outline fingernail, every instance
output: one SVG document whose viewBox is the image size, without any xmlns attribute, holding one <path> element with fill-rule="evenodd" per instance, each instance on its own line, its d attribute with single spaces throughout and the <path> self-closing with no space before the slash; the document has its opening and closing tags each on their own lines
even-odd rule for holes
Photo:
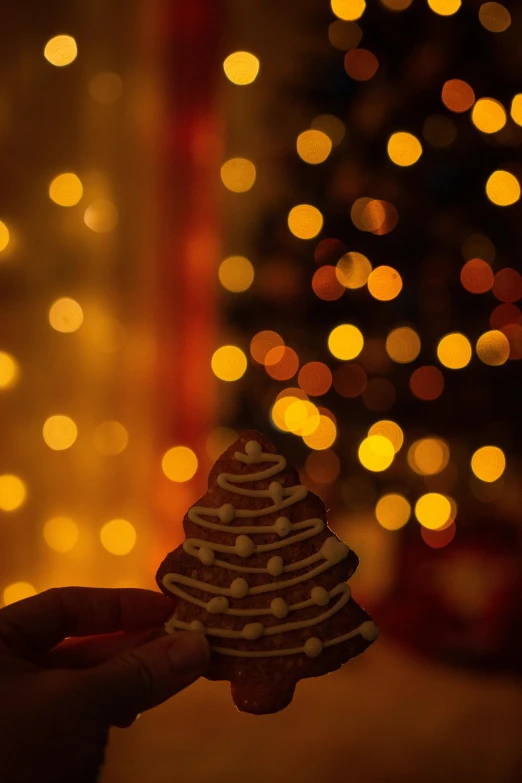
<svg viewBox="0 0 522 783">
<path fill-rule="evenodd" d="M 203 671 L 208 663 L 210 658 L 210 649 L 207 641 L 204 635 L 198 632 L 190 631 L 175 634 L 170 637 L 171 641 L 168 652 L 171 661 L 177 672 L 185 674 L 189 674 Z"/>
</svg>

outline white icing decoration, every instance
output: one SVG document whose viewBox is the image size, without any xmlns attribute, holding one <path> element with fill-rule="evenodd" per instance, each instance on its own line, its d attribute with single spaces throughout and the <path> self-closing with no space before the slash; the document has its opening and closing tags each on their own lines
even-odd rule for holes
<svg viewBox="0 0 522 783">
<path fill-rule="evenodd" d="M 271 615 L 283 620 L 291 612 L 312 606 L 327 606 L 332 598 L 338 596 L 338 600 L 324 612 L 310 619 L 266 627 L 260 622 L 247 623 L 240 632 L 232 629 L 206 627 L 201 623 L 196 627 L 209 636 L 224 638 L 253 640 L 317 625 L 339 611 L 351 598 L 351 590 L 347 584 L 341 583 L 329 591 L 321 587 L 313 587 L 309 599 L 289 606 L 282 597 L 273 598 L 269 607 L 244 609 L 230 608 L 227 596 L 237 599 L 281 590 L 312 579 L 339 562 L 348 555 L 349 547 L 332 535 L 325 540 L 318 551 L 302 560 L 285 565 L 279 554 L 269 558 L 264 567 L 252 567 L 240 566 L 215 558 L 215 553 L 238 555 L 246 559 L 253 554 L 271 552 L 318 535 L 325 529 L 324 519 L 314 518 L 292 524 L 286 516 L 278 516 L 272 525 L 224 527 L 234 519 L 258 517 L 276 513 L 306 497 L 307 491 L 303 485 L 284 487 L 277 481 L 270 481 L 268 489 L 260 490 L 244 488 L 236 485 L 266 480 L 284 470 L 287 462 L 283 456 L 264 452 L 258 441 L 248 441 L 244 452 L 234 452 L 235 459 L 249 465 L 261 462 L 274 463 L 272 467 L 256 472 L 244 474 L 221 473 L 217 478 L 218 485 L 227 491 L 247 497 L 266 498 L 273 503 L 261 509 L 236 509 L 229 502 L 216 509 L 199 506 L 192 507 L 188 513 L 188 518 L 202 528 L 226 531 L 237 536 L 234 545 L 225 545 L 194 538 L 187 539 L 182 546 L 187 554 L 230 571 L 276 576 L 313 567 L 299 576 L 252 586 L 242 577 L 235 578 L 227 588 L 174 573 L 166 574 L 163 579 L 164 586 L 177 596 L 215 614 L 251 617 Z M 271 657 L 304 653 L 312 658 L 319 655 L 322 649 L 347 640 L 359 634 L 367 641 L 374 641 L 378 632 L 375 623 L 368 621 L 348 633 L 326 641 L 311 636 L 303 647 L 248 651 L 216 646 L 211 647 L 216 653 L 241 657 Z M 257 546 L 248 534 L 261 534 L 274 533 L 286 540 Z M 168 632 L 195 627 L 194 623 L 185 623 L 174 616 L 164 625 Z M 180 585 L 201 590 L 214 595 L 207 603 L 185 591 Z M 220 519 L 220 523 L 210 522 L 201 518 L 200 514 Z"/>
<path fill-rule="evenodd" d="M 195 620 L 190 623 L 190 629 L 195 631 L 204 632 L 205 628 L 203 623 L 201 621 Z"/>
</svg>

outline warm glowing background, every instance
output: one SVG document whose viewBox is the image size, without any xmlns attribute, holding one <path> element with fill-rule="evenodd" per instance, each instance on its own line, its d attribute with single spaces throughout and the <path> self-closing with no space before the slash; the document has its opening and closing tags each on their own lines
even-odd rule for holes
<svg viewBox="0 0 522 783">
<path fill-rule="evenodd" d="M 383 635 L 364 657 L 322 681 L 301 683 L 291 708 L 264 720 L 235 713 L 224 684 L 202 683 L 113 737 L 103 783 L 184 780 L 212 782 L 423 781 L 518 782 L 522 775 L 520 751 L 521 598 L 522 440 L 520 389 L 522 333 L 520 241 L 522 164 L 521 8 L 476 0 L 295 0 L 284 3 L 231 0 L 98 0 L 24 4 L 6 1 L 0 51 L 0 427 L 0 606 L 51 587 L 70 584 L 155 587 L 154 572 L 166 552 L 180 543 L 182 513 L 205 491 L 207 470 L 243 428 L 262 429 L 298 467 L 304 483 L 326 499 L 331 525 L 362 557 L 352 584 L 355 596 L 375 614 Z"/>
</svg>

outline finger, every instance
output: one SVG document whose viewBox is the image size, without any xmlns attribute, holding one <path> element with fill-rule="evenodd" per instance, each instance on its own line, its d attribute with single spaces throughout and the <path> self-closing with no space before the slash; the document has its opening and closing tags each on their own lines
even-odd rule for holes
<svg viewBox="0 0 522 783">
<path fill-rule="evenodd" d="M 101 665 L 81 672 L 84 678 L 86 703 L 102 721 L 122 727 L 130 724 L 137 714 L 158 705 L 196 680 L 206 669 L 210 656 L 210 650 L 206 638 L 200 633 L 189 631 L 166 635 L 147 643 Z"/>
<path fill-rule="evenodd" d="M 160 593 L 147 590 L 129 588 L 125 589 L 67 587 L 52 589 L 10 605 L 0 611 L 0 640 L 23 654 L 37 653 L 51 648 L 67 637 L 109 633 L 121 630 L 134 631 L 161 625 L 175 609 L 173 601 Z"/>
<path fill-rule="evenodd" d="M 66 639 L 55 647 L 36 656 L 32 660 L 39 665 L 49 669 L 83 669 L 89 667 L 96 666 L 147 642 L 164 635 L 165 631 L 161 628 L 160 629 L 132 632 L 121 632 L 89 637 L 74 637 Z"/>
</svg>

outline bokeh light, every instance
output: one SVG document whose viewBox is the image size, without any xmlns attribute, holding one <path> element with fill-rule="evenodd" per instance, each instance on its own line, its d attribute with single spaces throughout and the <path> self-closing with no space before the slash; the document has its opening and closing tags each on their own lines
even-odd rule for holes
<svg viewBox="0 0 522 783">
<path fill-rule="evenodd" d="M 25 482 L 18 476 L 11 474 L 0 475 L 0 510 L 7 512 L 14 511 L 22 506 L 27 496 L 27 490 Z"/>
<path fill-rule="evenodd" d="M 482 98 L 477 100 L 472 110 L 471 115 L 472 122 L 478 129 L 484 133 L 491 134 L 499 131 L 506 124 L 507 118 L 506 111 L 500 102 L 492 98 Z"/>
<path fill-rule="evenodd" d="M 45 522 L 43 529 L 43 536 L 46 543 L 53 550 L 60 553 L 66 553 L 72 550 L 78 542 L 79 536 L 79 528 L 76 522 L 71 518 L 64 516 L 58 516 L 52 518 Z"/>
<path fill-rule="evenodd" d="M 381 472 L 385 470 L 392 464 L 395 454 L 394 446 L 388 438 L 382 435 L 370 435 L 361 442 L 358 451 L 358 456 L 361 463 L 366 469 L 375 472 Z"/>
<path fill-rule="evenodd" d="M 505 31 L 511 25 L 511 16 L 507 8 L 502 4 L 495 2 L 486 2 L 480 6 L 478 15 L 480 22 L 484 28 L 491 32 L 498 33 Z"/>
<path fill-rule="evenodd" d="M 287 346 L 277 346 L 269 350 L 265 358 L 265 369 L 269 376 L 277 380 L 287 380 L 293 377 L 297 373 L 299 366 L 299 359 L 295 350 Z"/>
<path fill-rule="evenodd" d="M 512 100 L 510 111 L 511 116 L 515 123 L 522 126 L 522 92 L 514 96 Z"/>
<path fill-rule="evenodd" d="M 358 46 L 362 38 L 362 31 L 358 23 L 337 19 L 329 25 L 328 32 L 329 40 L 332 46 L 342 51 L 346 51 Z"/>
<path fill-rule="evenodd" d="M 479 258 L 490 264 L 494 263 L 496 255 L 495 247 L 492 241 L 486 236 L 480 233 L 473 233 L 464 240 L 461 250 L 464 260 L 470 260 L 475 258 Z"/>
<path fill-rule="evenodd" d="M 307 446 L 314 450 L 322 450 L 329 449 L 335 441 L 337 436 L 337 428 L 335 423 L 327 416 L 320 414 L 318 425 L 314 428 L 312 432 L 307 432 L 302 435 L 302 439 Z"/>
<path fill-rule="evenodd" d="M 489 177 L 486 184 L 486 193 L 491 202 L 499 206 L 509 206 L 517 202 L 520 198 L 521 190 L 519 180 L 511 173 L 504 170 L 496 170 Z"/>
<path fill-rule="evenodd" d="M 360 356 L 360 361 L 366 371 L 371 374 L 386 374 L 392 369 L 393 365 L 386 351 L 386 345 L 385 340 L 379 337 L 369 337 L 365 342 L 363 349 Z"/>
<path fill-rule="evenodd" d="M 487 482 L 494 482 L 502 476 L 506 466 L 506 460 L 503 451 L 497 446 L 488 445 L 480 448 L 475 451 L 471 460 L 471 467 L 475 476 L 482 481 Z"/>
<path fill-rule="evenodd" d="M 36 590 L 31 583 L 24 581 L 17 581 L 6 586 L 3 591 L 3 604 L 6 606 L 16 602 L 36 595 Z"/>
<path fill-rule="evenodd" d="M 411 515 L 411 506 L 407 499 L 403 496 L 397 493 L 389 493 L 381 497 L 378 501 L 375 508 L 375 515 L 380 525 L 387 530 L 397 530 L 403 527 L 408 521 Z"/>
<path fill-rule="evenodd" d="M 356 326 L 349 324 L 341 324 L 333 329 L 330 333 L 328 339 L 328 347 L 333 356 L 342 360 L 349 360 L 358 356 L 362 349 L 364 344 L 364 339 L 362 333 Z"/>
<path fill-rule="evenodd" d="M 394 384 L 388 378 L 372 378 L 367 384 L 361 396 L 364 404 L 367 409 L 371 411 L 380 413 L 388 410 L 394 405 L 397 396 Z"/>
<path fill-rule="evenodd" d="M 237 157 L 227 160 L 221 167 L 221 179 L 225 187 L 229 190 L 235 193 L 243 193 L 249 191 L 254 185 L 256 178 L 256 169 L 253 163 L 249 160 L 244 158 Z"/>
<path fill-rule="evenodd" d="M 454 14 L 458 11 L 461 6 L 461 0 L 428 0 L 428 4 L 432 11 L 439 15 L 444 16 L 449 16 Z"/>
<path fill-rule="evenodd" d="M 105 71 L 96 74 L 90 79 L 88 87 L 90 96 L 98 103 L 105 106 L 113 105 L 123 95 L 123 83 L 121 78 L 117 73 Z"/>
<path fill-rule="evenodd" d="M 425 543 L 433 549 L 438 549 L 447 546 L 454 538 L 456 534 L 456 526 L 453 521 L 451 524 L 440 529 L 432 530 L 421 525 L 421 535 Z"/>
<path fill-rule="evenodd" d="M 129 554 L 136 544 L 137 535 L 134 526 L 128 521 L 124 519 L 113 519 L 103 525 L 100 531 L 100 539 L 103 546 L 108 552 L 114 555 L 121 556 Z"/>
<path fill-rule="evenodd" d="M 342 141 L 346 132 L 346 128 L 343 122 L 337 116 L 329 114 L 322 114 L 314 118 L 311 123 L 311 128 L 315 130 L 319 130 L 326 134 L 330 139 L 334 147 L 339 145 Z"/>
<path fill-rule="evenodd" d="M 462 113 L 471 108 L 475 100 L 475 95 L 471 86 L 465 81 L 458 79 L 450 79 L 444 83 L 441 94 L 443 104 L 451 111 L 455 113 Z"/>
<path fill-rule="evenodd" d="M 395 453 L 397 453 L 402 447 L 404 439 L 404 434 L 400 426 L 396 422 L 384 419 L 376 422 L 368 429 L 368 435 L 381 435 L 387 438 L 392 444 Z"/>
<path fill-rule="evenodd" d="M 476 351 L 477 355 L 482 362 L 491 366 L 498 366 L 503 364 L 508 360 L 510 353 L 510 344 L 508 339 L 502 331 L 498 330 L 491 330 L 480 336 L 476 344 Z"/>
<path fill-rule="evenodd" d="M 332 142 L 328 135 L 321 131 L 311 129 L 303 132 L 298 136 L 296 144 L 297 151 L 302 160 L 310 164 L 315 165 L 324 162 L 328 157 L 332 149 Z"/>
<path fill-rule="evenodd" d="M 386 340 L 386 350 L 390 358 L 397 363 L 409 363 L 415 360 L 420 353 L 421 343 L 419 336 L 415 330 L 409 327 L 399 327 L 391 331 Z"/>
<path fill-rule="evenodd" d="M 347 21 L 354 21 L 360 18 L 364 13 L 366 6 L 365 0 L 331 0 L 331 7 L 333 12 L 339 19 Z"/>
<path fill-rule="evenodd" d="M 162 458 L 162 469 L 165 475 L 172 481 L 180 483 L 188 481 L 196 474 L 198 467 L 198 460 L 194 451 L 188 447 L 184 446 L 175 446 L 167 451 Z"/>
<path fill-rule="evenodd" d="M 256 78 L 259 72 L 260 66 L 259 59 L 251 53 L 246 51 L 236 51 L 227 56 L 223 63 L 223 69 L 228 79 L 234 84 L 241 86 L 251 84 Z"/>
<path fill-rule="evenodd" d="M 292 208 L 288 216 L 288 226 L 293 235 L 301 239 L 311 239 L 318 235 L 322 228 L 323 224 L 323 217 L 320 211 L 314 206 L 307 204 L 301 204 Z"/>
<path fill-rule="evenodd" d="M 113 202 L 108 199 L 101 198 L 95 200 L 89 204 L 84 213 L 84 222 L 87 227 L 94 232 L 103 234 L 111 232 L 117 225 L 119 218 L 118 211 Z"/>
<path fill-rule="evenodd" d="M 511 325 L 518 325 L 522 326 L 522 311 L 515 305 L 511 303 L 505 303 L 497 306 L 492 312 L 489 321 L 489 322 L 492 329 L 502 329 L 506 326 Z"/>
<path fill-rule="evenodd" d="M 383 265 L 376 268 L 370 273 L 367 283 L 368 289 L 371 295 L 376 299 L 380 301 L 389 301 L 397 297 L 401 290 L 403 285 L 401 276 L 397 270 L 389 266 Z"/>
<path fill-rule="evenodd" d="M 47 418 L 43 426 L 43 437 L 45 442 L 51 449 L 56 451 L 65 450 L 71 447 L 75 442 L 77 438 L 78 432 L 76 424 L 70 417 L 63 415 L 54 415 Z"/>
<path fill-rule="evenodd" d="M 243 256 L 234 255 L 224 259 L 219 266 L 218 275 L 221 285 L 230 292 L 239 293 L 246 291 L 252 284 L 254 280 L 254 268 L 250 260 Z"/>
<path fill-rule="evenodd" d="M 11 388 L 16 385 L 20 373 L 18 364 L 15 358 L 10 354 L 0 350 L 0 390 L 5 390 Z"/>
<path fill-rule="evenodd" d="M 296 435 L 309 435 L 315 432 L 321 423 L 320 412 L 316 405 L 307 400 L 293 398 L 284 398 L 289 401 L 284 410 L 284 430 L 291 432 Z"/>
<path fill-rule="evenodd" d="M 298 384 L 305 392 L 311 396 L 319 396 L 327 393 L 332 385 L 332 373 L 329 367 L 322 362 L 315 361 L 306 363 L 300 370 L 298 376 Z"/>
<path fill-rule="evenodd" d="M 481 294 L 489 291 L 492 287 L 494 279 L 494 275 L 490 266 L 483 260 L 479 258 L 474 258 L 466 262 L 461 270 L 460 279 L 463 286 L 468 292 L 476 294 Z"/>
<path fill-rule="evenodd" d="M 336 274 L 339 281 L 345 288 L 352 289 L 357 289 L 363 287 L 367 282 L 372 269 L 371 263 L 365 255 L 357 252 L 350 252 L 343 255 L 336 264 Z"/>
<path fill-rule="evenodd" d="M 423 476 L 430 476 L 441 472 L 448 465 L 450 453 L 447 445 L 441 438 L 423 438 L 414 442 L 410 447 L 407 454 L 408 465 L 416 473 Z"/>
<path fill-rule="evenodd" d="M 245 354 L 238 346 L 232 345 L 224 345 L 217 349 L 212 356 L 211 361 L 211 368 L 215 375 L 221 380 L 229 382 L 236 381 L 243 376 L 247 368 L 247 359 Z"/>
<path fill-rule="evenodd" d="M 267 355 L 273 348 L 283 346 L 284 342 L 283 338 L 276 332 L 271 330 L 262 330 L 255 335 L 251 340 L 250 345 L 250 353 L 253 359 L 259 364 L 264 365 Z"/>
<path fill-rule="evenodd" d="M 499 300 L 506 303 L 512 303 L 517 301 L 522 298 L 522 276 L 517 270 L 507 267 L 498 271 L 495 276 L 492 288 L 494 296 Z"/>
<path fill-rule="evenodd" d="M 81 199 L 83 195 L 83 187 L 80 179 L 76 174 L 69 172 L 65 172 L 55 177 L 52 181 L 49 187 L 49 195 L 52 201 L 61 206 L 68 207 L 76 205 Z"/>
<path fill-rule="evenodd" d="M 439 342 L 437 348 L 437 356 L 442 365 L 450 369 L 461 369 L 469 364 L 472 354 L 471 344 L 466 336 L 456 332 L 445 335 Z"/>
<path fill-rule="evenodd" d="M 423 495 L 418 499 L 415 505 L 415 516 L 421 525 L 431 530 L 436 530 L 442 528 L 448 521 L 452 514 L 452 509 L 451 504 L 448 498 L 440 493 L 431 492 Z"/>
<path fill-rule="evenodd" d="M 386 8 L 391 11 L 395 11 L 396 12 L 406 10 L 411 4 L 414 0 L 381 0 L 381 4 Z"/>
<path fill-rule="evenodd" d="M 337 393 L 346 398 L 354 398 L 362 394 L 366 387 L 367 383 L 367 376 L 365 371 L 359 364 L 353 363 L 348 363 L 342 365 L 336 369 L 333 375 L 333 387 Z"/>
<path fill-rule="evenodd" d="M 422 153 L 422 146 L 419 140 L 411 133 L 401 131 L 392 134 L 388 141 L 387 150 L 389 156 L 393 163 L 399 166 L 404 167 L 410 166 L 416 163 L 419 159 Z"/>
<path fill-rule="evenodd" d="M 317 297 L 325 301 L 334 301 L 340 298 L 345 292 L 345 288 L 339 280 L 337 268 L 329 265 L 323 265 L 316 270 L 312 278 L 312 288 Z"/>
<path fill-rule="evenodd" d="M 431 401 L 437 399 L 442 393 L 444 389 L 444 377 L 441 371 L 437 367 L 429 365 L 425 365 L 416 369 L 410 377 L 409 383 L 412 393 L 419 399 L 427 401 Z"/>
<path fill-rule="evenodd" d="M 234 443 L 238 436 L 238 434 L 234 429 L 227 427 L 216 427 L 210 431 L 205 442 L 205 450 L 209 458 L 214 462 Z"/>
<path fill-rule="evenodd" d="M 453 121 L 449 118 L 442 115 L 436 114 L 428 116 L 424 122 L 422 132 L 426 141 L 433 146 L 439 148 L 449 147 L 453 143 L 457 137 L 457 129 Z"/>
<path fill-rule="evenodd" d="M 107 456 L 113 456 L 121 453 L 127 448 L 129 437 L 126 429 L 119 421 L 106 421 L 99 424 L 95 429 L 93 433 L 93 443 L 96 450 L 101 454 Z"/>
<path fill-rule="evenodd" d="M 0 220 L 0 252 L 6 249 L 9 243 L 10 239 L 10 233 L 8 228 L 4 222 Z"/>
<path fill-rule="evenodd" d="M 73 62 L 77 56 L 77 45 L 75 39 L 69 35 L 57 35 L 49 40 L 46 44 L 44 50 L 44 56 L 47 61 L 53 65 L 59 67 L 65 66 Z"/>
<path fill-rule="evenodd" d="M 61 297 L 52 304 L 49 311 L 49 321 L 52 328 L 61 333 L 72 333 L 78 330 L 83 322 L 84 316 L 82 308 L 77 301 L 69 297 Z"/>
<path fill-rule="evenodd" d="M 377 57 L 370 51 L 366 49 L 361 49 L 357 48 L 347 52 L 344 59 L 344 64 L 346 72 L 350 77 L 357 81 L 368 81 L 374 76 L 378 69 L 379 65 Z"/>
<path fill-rule="evenodd" d="M 331 483 L 337 479 L 339 475 L 341 467 L 339 458 L 335 452 L 329 449 L 318 451 L 312 451 L 307 458 L 305 465 L 305 469 L 307 474 L 311 480 L 319 484 L 327 484 Z"/>
</svg>

